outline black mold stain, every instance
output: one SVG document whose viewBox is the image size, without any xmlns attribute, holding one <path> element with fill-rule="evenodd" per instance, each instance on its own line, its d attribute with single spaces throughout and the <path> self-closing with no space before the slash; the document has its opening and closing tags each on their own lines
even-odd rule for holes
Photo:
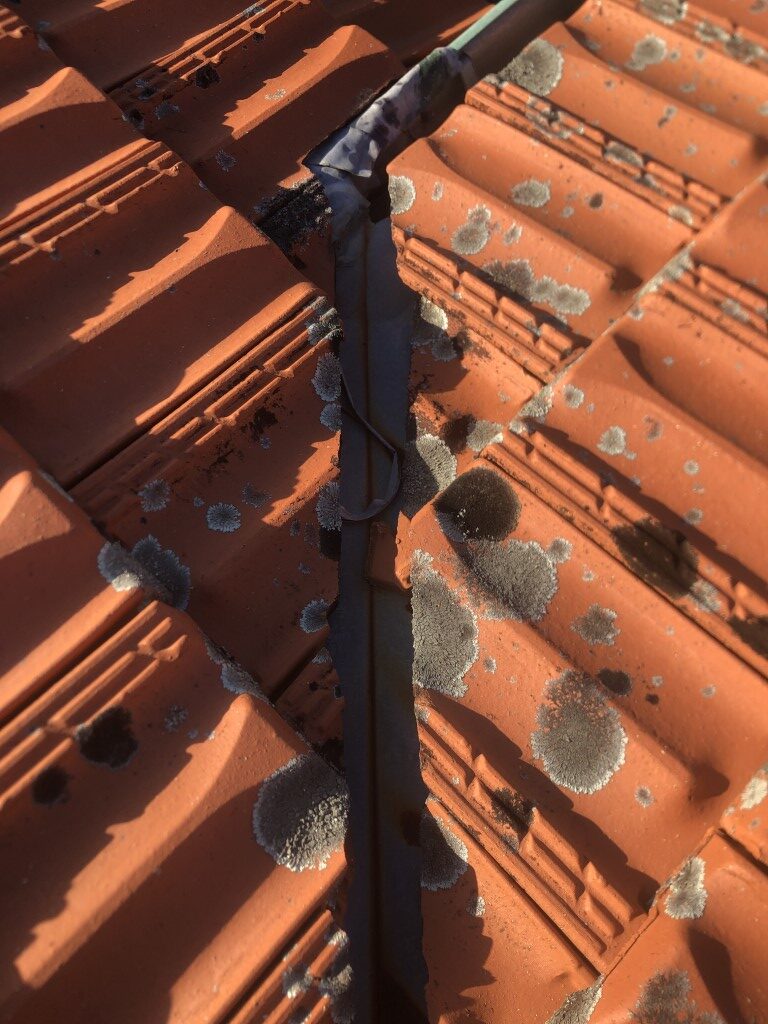
<svg viewBox="0 0 768 1024">
<path fill-rule="evenodd" d="M 319 531 L 319 547 L 321 555 L 333 561 L 339 561 L 341 552 L 341 531 L 337 530 L 331 530 L 321 527 Z"/>
<path fill-rule="evenodd" d="M 138 748 L 138 744 L 133 734 L 130 713 L 122 707 L 117 706 L 108 709 L 97 717 L 90 723 L 81 727 L 76 734 L 81 754 L 90 761 L 114 768 L 122 767 L 129 761 Z"/>
<path fill-rule="evenodd" d="M 618 696 L 626 696 L 631 692 L 632 686 L 632 682 L 630 676 L 624 672 L 619 670 L 603 669 L 598 672 L 597 677 L 604 686 L 613 693 Z"/>
<path fill-rule="evenodd" d="M 749 616 L 745 619 L 740 619 L 732 615 L 727 621 L 738 637 L 757 653 L 764 657 L 768 657 L 768 617 Z"/>
<path fill-rule="evenodd" d="M 603 202 L 603 195 L 600 193 L 596 193 L 589 198 L 588 205 L 593 209 L 598 209 L 602 206 Z"/>
<path fill-rule="evenodd" d="M 493 790 L 492 799 L 492 815 L 495 821 L 503 826 L 514 830 L 521 837 L 527 833 L 531 823 L 533 811 L 533 803 L 507 787 Z"/>
<path fill-rule="evenodd" d="M 297 250 L 303 249 L 312 235 L 325 233 L 330 222 L 330 210 L 324 190 L 317 178 L 313 177 L 308 181 L 295 189 L 279 189 L 274 199 L 274 205 L 278 207 L 259 225 L 266 235 L 288 256 L 296 259 Z"/>
<path fill-rule="evenodd" d="M 257 443 L 267 429 L 277 423 L 277 417 L 268 409 L 262 408 L 256 411 L 252 418 L 242 429 L 250 434 L 252 440 Z"/>
<path fill-rule="evenodd" d="M 656 694 L 646 694 L 645 700 L 653 705 L 658 705 L 660 700 L 659 696 Z"/>
<path fill-rule="evenodd" d="M 521 509 L 519 500 L 513 489 L 499 475 L 488 469 L 478 468 L 462 474 L 441 494 L 435 503 L 436 510 L 443 515 L 467 538 L 486 540 L 500 540 L 517 527 Z"/>
<path fill-rule="evenodd" d="M 67 800 L 69 795 L 67 788 L 69 776 L 59 766 L 53 765 L 43 771 L 34 781 L 32 788 L 32 797 L 37 804 L 50 805 Z"/>
<path fill-rule="evenodd" d="M 614 539 L 626 564 L 645 582 L 658 588 L 673 598 L 680 598 L 687 594 L 697 579 L 697 557 L 682 533 L 667 528 L 657 521 L 647 517 L 635 525 L 618 527 L 613 532 Z"/>
<path fill-rule="evenodd" d="M 220 77 L 215 67 L 211 64 L 206 64 L 197 69 L 194 79 L 194 83 L 198 88 L 206 89 L 220 81 Z"/>
</svg>

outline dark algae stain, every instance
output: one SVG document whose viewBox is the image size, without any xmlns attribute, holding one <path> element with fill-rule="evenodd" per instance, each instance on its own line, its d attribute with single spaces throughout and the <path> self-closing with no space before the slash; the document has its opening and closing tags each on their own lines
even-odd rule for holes
<svg viewBox="0 0 768 1024">
<path fill-rule="evenodd" d="M 32 787 L 32 797 L 36 803 L 48 806 L 68 800 L 68 784 L 69 776 L 58 766 L 52 765 L 39 774 L 34 781 Z"/>
<path fill-rule="evenodd" d="M 77 740 L 81 754 L 88 760 L 98 764 L 104 764 L 112 768 L 119 768 L 127 763 L 139 747 L 132 730 L 130 713 L 123 707 L 116 706 L 108 709 L 96 717 L 91 723 L 81 726 L 77 732 Z"/>
<path fill-rule="evenodd" d="M 488 469 L 478 468 L 462 474 L 441 494 L 435 504 L 437 512 L 445 517 L 458 532 L 468 539 L 487 540 L 500 540 L 517 527 L 519 521 L 521 505 L 513 489 L 497 474 Z"/>
</svg>

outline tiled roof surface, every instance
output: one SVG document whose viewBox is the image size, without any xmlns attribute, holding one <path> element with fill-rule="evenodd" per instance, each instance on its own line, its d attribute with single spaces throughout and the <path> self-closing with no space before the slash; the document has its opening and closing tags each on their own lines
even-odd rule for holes
<svg viewBox="0 0 768 1024">
<path fill-rule="evenodd" d="M 768 990 L 762 968 L 768 887 L 764 836 L 765 760 L 768 738 L 766 565 L 762 509 L 767 496 L 766 271 L 761 249 L 768 225 L 765 15 L 729 4 L 698 10 L 691 4 L 594 2 L 550 30 L 509 67 L 476 86 L 433 136 L 415 143 L 392 163 L 393 228 L 401 276 L 421 297 L 411 376 L 414 421 L 398 540 L 400 576 L 412 589 L 417 692 L 424 776 L 468 869 L 423 900 L 433 1019 L 533 1020 L 555 1024 L 768 1020 Z"/>
<path fill-rule="evenodd" d="M 353 1018 L 344 913 L 346 798 L 339 681 L 325 646 L 338 586 L 342 323 L 334 305 L 329 203 L 303 159 L 414 62 L 488 9 L 477 0 L 417 5 L 365 0 L 279 0 L 246 8 L 162 0 L 102 4 L 27 0 L 0 11 L 0 541 L 5 627 L 0 651 L 1 1019 L 7 1021 L 346 1024 Z M 410 384 L 413 435 L 405 456 L 395 570 L 411 596 L 422 775 L 431 794 L 421 828 L 424 937 L 430 1020 L 572 1024 L 763 1024 L 768 1018 L 764 936 L 767 926 L 768 573 L 763 524 L 768 492 L 768 267 L 764 255 L 768 218 L 768 5 L 750 0 L 591 0 L 474 89 L 433 134 L 412 144 L 391 164 L 392 228 L 401 278 L 419 295 Z M 370 578 L 396 584 L 386 544 L 371 554 Z"/>
</svg>

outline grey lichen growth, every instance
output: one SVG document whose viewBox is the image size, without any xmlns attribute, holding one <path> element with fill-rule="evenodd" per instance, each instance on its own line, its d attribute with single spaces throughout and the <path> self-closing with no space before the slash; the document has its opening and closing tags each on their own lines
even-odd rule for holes
<svg viewBox="0 0 768 1024">
<path fill-rule="evenodd" d="M 237 507 L 231 504 L 225 503 L 217 503 L 208 507 L 206 514 L 206 521 L 208 528 L 215 532 L 230 533 L 237 531 L 241 525 L 241 514 Z"/>
<path fill-rule="evenodd" d="M 425 296 L 421 296 L 414 328 L 412 343 L 413 348 L 419 348 L 429 345 L 434 358 L 440 361 L 449 361 L 457 357 L 453 339 L 447 334 L 448 324 L 448 317 L 445 311 Z"/>
<path fill-rule="evenodd" d="M 687 226 L 692 227 L 694 223 L 693 214 L 689 208 L 679 204 L 676 204 L 669 207 L 668 214 L 671 218 L 681 222 Z"/>
<path fill-rule="evenodd" d="M 691 525 L 697 525 L 702 521 L 704 513 L 700 508 L 692 508 L 685 513 L 684 517 L 685 521 Z"/>
<path fill-rule="evenodd" d="M 341 530 L 340 493 L 340 487 L 339 482 L 334 480 L 327 483 L 320 488 L 315 508 L 318 521 L 321 527 L 328 530 L 337 531 Z"/>
<path fill-rule="evenodd" d="M 416 199 L 416 191 L 414 183 L 409 177 L 401 175 L 391 175 L 389 178 L 389 192 L 391 207 L 391 214 L 396 215 L 406 213 L 412 208 Z"/>
<path fill-rule="evenodd" d="M 325 628 L 327 621 L 327 616 L 329 608 L 329 603 L 320 597 L 309 602 L 304 608 L 301 613 L 299 621 L 302 630 L 307 633 L 317 632 Z"/>
<path fill-rule="evenodd" d="M 603 607 L 596 603 L 592 603 L 586 613 L 572 623 L 571 628 L 590 646 L 612 646 L 620 633 L 620 629 L 615 624 L 617 613 L 611 609 Z"/>
<path fill-rule="evenodd" d="M 640 10 L 664 25 L 671 26 L 682 20 L 686 17 L 688 6 L 687 0 L 640 0 Z"/>
<path fill-rule="evenodd" d="M 327 763 L 313 752 L 295 757 L 271 775 L 261 784 L 252 814 L 253 836 L 278 864 L 294 872 L 325 868 L 331 856 L 342 847 L 346 830 L 349 798 L 346 783 Z"/>
<path fill-rule="evenodd" d="M 557 591 L 558 583 L 556 565 L 538 542 L 513 540 L 499 543 L 488 541 L 478 542 L 469 553 L 469 563 L 476 582 L 485 594 L 492 599 L 492 613 L 495 617 L 520 621 L 538 622 L 545 615 L 550 602 Z"/>
<path fill-rule="evenodd" d="M 555 783 L 577 793 L 592 794 L 603 788 L 624 762 L 627 737 L 616 710 L 608 704 L 603 690 L 586 674 L 570 669 L 546 684 L 545 701 L 537 710 L 537 730 L 532 733 L 531 744 L 534 757 L 541 761 L 548 776 Z"/>
<path fill-rule="evenodd" d="M 705 863 L 703 859 L 697 856 L 689 859 L 683 867 L 670 881 L 664 909 L 667 915 L 675 919 L 696 919 L 702 916 L 706 907 L 707 895 L 704 883 L 705 879 Z"/>
<path fill-rule="evenodd" d="M 547 1024 L 588 1024 L 602 995 L 602 980 L 598 979 L 593 985 L 583 990 L 575 992 L 568 996 L 560 1008 L 548 1019 Z"/>
<path fill-rule="evenodd" d="M 672 970 L 664 972 L 658 972 L 647 982 L 635 1007 L 631 1014 L 631 1019 L 639 1024 L 727 1024 L 719 1013 L 711 1011 L 699 1011 L 694 1000 L 690 998 L 691 985 L 687 972 L 682 970 Z"/>
<path fill-rule="evenodd" d="M 206 651 L 210 659 L 220 670 L 220 681 L 224 688 L 233 693 L 238 694 L 246 693 L 260 700 L 267 700 L 256 681 L 250 673 L 235 661 L 221 648 L 208 638 L 204 638 Z"/>
<path fill-rule="evenodd" d="M 341 363 L 333 353 L 324 353 L 318 360 L 315 372 L 312 379 L 313 388 L 318 396 L 325 402 L 335 402 L 341 397 Z"/>
<path fill-rule="evenodd" d="M 562 77 L 564 66 L 564 59 L 559 50 L 545 39 L 537 39 L 529 45 L 497 74 L 489 77 L 498 87 L 508 81 L 539 96 L 546 96 L 558 85 Z"/>
<path fill-rule="evenodd" d="M 514 202 L 519 205 L 537 208 L 545 206 L 550 201 L 551 195 L 550 182 L 531 178 L 515 185 L 511 190 L 511 196 Z"/>
<path fill-rule="evenodd" d="M 341 404 L 336 403 L 327 403 L 324 407 L 320 415 L 320 421 L 322 425 L 332 433 L 338 433 L 342 428 L 343 421 Z"/>
<path fill-rule="evenodd" d="M 650 806 L 654 803 L 654 798 L 650 789 L 646 786 L 638 786 L 635 792 L 635 798 L 637 802 L 641 807 L 646 808 Z"/>
<path fill-rule="evenodd" d="M 563 389 L 563 395 L 565 403 L 569 408 L 578 408 L 583 404 L 584 398 L 584 391 L 581 389 L 571 384 L 566 384 Z"/>
<path fill-rule="evenodd" d="M 318 987 L 321 994 L 329 998 L 331 1017 L 333 1024 L 353 1024 L 354 1020 L 353 985 L 353 974 L 352 967 L 345 955 L 338 957 L 334 964 L 334 973 L 320 980 Z"/>
<path fill-rule="evenodd" d="M 642 168 L 643 164 L 642 158 L 636 151 L 625 145 L 615 141 L 611 141 L 605 148 L 605 154 L 606 159 L 619 163 L 624 163 L 635 167 Z"/>
<path fill-rule="evenodd" d="M 552 409 L 554 393 L 552 385 L 546 385 L 541 390 L 522 406 L 517 417 L 509 425 L 509 429 L 514 433 L 519 434 L 527 432 L 530 428 L 530 423 L 541 423 L 545 421 L 547 416 Z"/>
<path fill-rule="evenodd" d="M 467 435 L 467 446 L 474 452 L 479 453 L 492 444 L 503 442 L 503 427 L 500 423 L 496 423 L 485 420 L 475 420 Z"/>
<path fill-rule="evenodd" d="M 742 792 L 739 799 L 739 805 L 741 809 L 746 810 L 755 809 L 768 795 L 768 766 L 760 769 L 750 780 Z"/>
<path fill-rule="evenodd" d="M 423 888 L 433 891 L 451 889 L 468 867 L 468 850 L 463 841 L 451 831 L 441 819 L 433 815 L 426 807 L 421 817 L 420 834 L 420 841 L 422 860 L 422 871 L 421 884 Z"/>
<path fill-rule="evenodd" d="M 144 512 L 152 512 L 161 511 L 166 508 L 170 500 L 171 494 L 171 490 L 169 484 L 164 479 L 154 479 L 143 486 L 138 492 L 141 507 Z"/>
<path fill-rule="evenodd" d="M 405 515 L 411 518 L 432 498 L 452 482 L 456 475 L 456 459 L 446 444 L 437 436 L 426 433 L 421 435 L 407 445 L 403 464 L 401 492 L 402 496 L 402 510 Z"/>
<path fill-rule="evenodd" d="M 165 602 L 183 610 L 187 607 L 191 588 L 191 574 L 189 568 L 181 563 L 177 555 L 170 549 L 163 549 L 158 540 L 150 534 L 136 543 L 129 554 L 119 543 L 106 543 L 101 549 L 97 557 L 97 566 L 103 577 L 118 591 L 125 591 L 143 587 Z"/>
<path fill-rule="evenodd" d="M 284 995 L 289 999 L 293 1000 L 305 994 L 312 986 L 314 979 L 313 975 L 309 971 L 299 968 L 297 969 L 289 969 L 284 972 L 282 976 L 282 986 Z"/>
<path fill-rule="evenodd" d="M 505 245 L 510 245 L 515 244 L 520 241 L 523 233 L 522 227 L 516 224 L 512 224 L 505 232 L 502 237 L 502 240 Z"/>
<path fill-rule="evenodd" d="M 452 250 L 459 255 L 473 255 L 479 253 L 488 243 L 490 236 L 490 228 L 491 212 L 486 206 L 478 205 L 468 210 L 466 222 L 454 231 L 451 241 Z"/>
<path fill-rule="evenodd" d="M 484 917 L 486 906 L 484 898 L 481 895 L 477 894 L 470 899 L 467 908 L 468 913 L 472 916 L 478 918 Z"/>
<path fill-rule="evenodd" d="M 522 258 L 505 262 L 498 260 L 491 260 L 481 268 L 493 281 L 509 291 L 520 295 L 529 301 L 550 306 L 561 320 L 570 315 L 581 315 L 591 306 L 591 298 L 585 289 L 575 286 L 560 283 L 548 275 L 536 278 L 529 260 Z"/>
<path fill-rule="evenodd" d="M 652 65 L 660 63 L 666 58 L 667 48 L 665 41 L 659 37 L 649 33 L 635 44 L 631 57 L 626 63 L 626 67 L 631 70 L 641 71 Z"/>
<path fill-rule="evenodd" d="M 476 618 L 470 609 L 462 605 L 456 594 L 436 571 L 427 565 L 417 565 L 412 572 L 413 644 L 414 648 L 413 669 L 414 683 L 419 686 L 435 690 L 456 698 L 462 697 L 468 691 L 463 677 L 478 658 L 478 635 Z"/>
<path fill-rule="evenodd" d="M 715 587 L 708 581 L 701 579 L 696 579 L 689 589 L 689 595 L 694 602 L 701 610 L 715 613 L 719 611 L 721 607 L 721 602 Z"/>
<path fill-rule="evenodd" d="M 564 538 L 555 538 L 550 544 L 547 550 L 547 554 L 552 561 L 558 564 L 566 563 L 570 559 L 572 552 L 572 543 Z"/>
<path fill-rule="evenodd" d="M 686 474 L 691 476 L 695 475 L 699 473 L 700 469 L 699 463 L 696 461 L 691 459 L 686 461 L 683 466 L 683 469 Z"/>
<path fill-rule="evenodd" d="M 260 508 L 271 500 L 270 496 L 268 492 L 258 490 L 252 483 L 246 483 L 241 492 L 243 501 L 252 508 Z"/>
<path fill-rule="evenodd" d="M 627 438 L 625 430 L 619 426 L 614 425 L 606 429 L 600 438 L 597 444 L 597 448 L 606 454 L 613 456 L 617 456 L 623 454 L 626 449 Z"/>
<path fill-rule="evenodd" d="M 728 297 L 721 301 L 720 306 L 721 310 L 728 316 L 742 323 L 749 323 L 750 318 L 748 313 L 740 303 L 732 298 Z"/>
</svg>

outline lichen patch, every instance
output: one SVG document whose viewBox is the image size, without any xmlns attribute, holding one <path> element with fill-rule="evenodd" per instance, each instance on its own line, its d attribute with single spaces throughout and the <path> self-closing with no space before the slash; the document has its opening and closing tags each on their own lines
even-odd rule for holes
<svg viewBox="0 0 768 1024">
<path fill-rule="evenodd" d="M 594 603 L 587 610 L 585 614 L 572 623 L 571 628 L 590 646 L 613 645 L 621 630 L 615 625 L 617 613 L 613 610 Z"/>
<path fill-rule="evenodd" d="M 414 653 L 413 666 L 414 684 L 446 694 L 460 699 L 468 690 L 463 677 L 478 658 L 478 635 L 476 618 L 470 609 L 461 604 L 456 594 L 436 571 L 427 565 L 416 565 L 411 573 L 413 618 L 412 622 Z"/>
<path fill-rule="evenodd" d="M 416 191 L 414 183 L 409 177 L 401 175 L 390 175 L 388 185 L 391 207 L 391 214 L 396 215 L 408 212 L 414 205 L 416 198 Z"/>
<path fill-rule="evenodd" d="M 434 816 L 429 808 L 425 808 L 421 818 L 420 833 L 420 842 L 422 861 L 422 871 L 421 884 L 423 888 L 432 891 L 451 889 L 467 869 L 469 859 L 466 844 L 448 828 L 441 818 Z"/>
<path fill-rule="evenodd" d="M 514 490 L 501 475 L 489 469 L 479 467 L 460 474 L 434 503 L 441 526 L 446 535 L 455 540 L 500 540 L 517 527 L 519 521 L 521 508 L 519 500 Z"/>
<path fill-rule="evenodd" d="M 511 190 L 511 197 L 517 205 L 539 208 L 549 203 L 551 196 L 551 186 L 549 181 L 543 181 L 534 178 L 530 178 L 515 185 Z"/>
<path fill-rule="evenodd" d="M 456 478 L 456 459 L 445 442 L 435 435 L 424 433 L 407 445 L 403 464 L 401 489 L 402 499 L 402 510 L 410 519 L 429 501 Z"/>
<path fill-rule="evenodd" d="M 602 995 L 602 980 L 598 979 L 593 985 L 585 989 L 574 992 L 567 997 L 561 1007 L 548 1019 L 547 1024 L 588 1024 Z"/>
<path fill-rule="evenodd" d="M 626 65 L 629 70 L 642 71 L 648 67 L 662 62 L 667 54 L 666 42 L 658 36 L 652 34 L 648 34 L 635 43 L 632 54 Z"/>
<path fill-rule="evenodd" d="M 497 74 L 489 77 L 496 84 L 500 86 L 507 82 L 515 84 L 539 96 L 547 96 L 558 85 L 562 77 L 564 66 L 564 59 L 559 50 L 545 39 L 537 39 L 529 45 Z"/>
<path fill-rule="evenodd" d="M 665 911 L 667 915 L 675 919 L 696 919 L 702 916 L 706 907 L 707 893 L 705 886 L 705 861 L 699 857 L 691 857 L 669 883 L 665 906 Z"/>
<path fill-rule="evenodd" d="M 531 742 L 534 757 L 543 763 L 545 772 L 557 784 L 578 793 L 591 794 L 603 788 L 623 764 L 627 739 L 618 713 L 607 701 L 604 693 L 587 674 L 568 669 L 559 677 L 546 683 L 544 699 L 537 712 L 537 730 L 532 733 Z"/>
<path fill-rule="evenodd" d="M 341 365 L 337 356 L 332 353 L 324 353 L 319 357 L 312 381 L 313 387 L 317 395 L 325 402 L 336 402 L 341 396 Z"/>
<path fill-rule="evenodd" d="M 343 844 L 347 823 L 349 798 L 346 783 L 327 763 L 314 753 L 296 756 L 262 782 L 252 813 L 252 826 L 255 839 L 278 864 L 294 872 L 325 868 L 330 858 Z"/>
<path fill-rule="evenodd" d="M 452 250 L 459 255 L 474 255 L 480 252 L 488 243 L 490 236 L 491 211 L 483 205 L 478 205 L 468 210 L 466 222 L 458 228 L 453 234 L 451 241 Z"/>
<path fill-rule="evenodd" d="M 513 540 L 505 542 L 482 541 L 473 546 L 468 555 L 468 562 L 475 582 L 490 601 L 493 617 L 520 621 L 538 622 L 546 613 L 550 602 L 557 591 L 558 583 L 556 565 L 538 542 Z"/>
</svg>

